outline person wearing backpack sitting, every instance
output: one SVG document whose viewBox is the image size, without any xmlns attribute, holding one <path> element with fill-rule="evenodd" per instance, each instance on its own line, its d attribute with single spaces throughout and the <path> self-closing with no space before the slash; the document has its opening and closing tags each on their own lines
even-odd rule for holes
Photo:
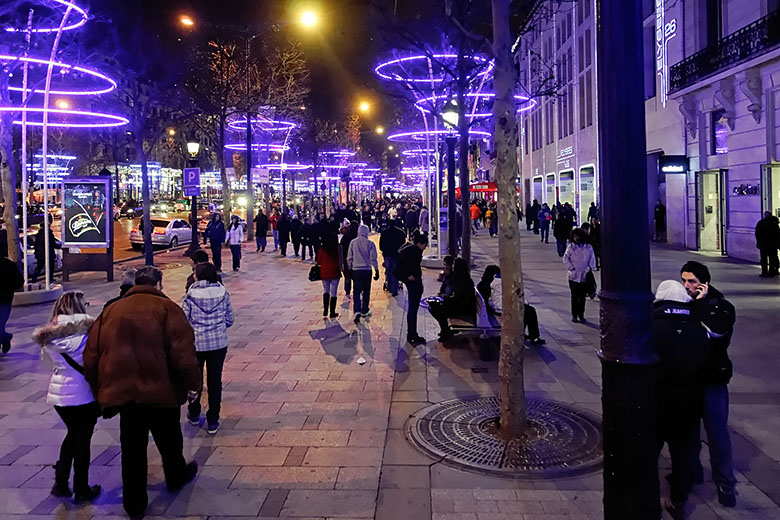
<svg viewBox="0 0 780 520">
<path fill-rule="evenodd" d="M 427 300 L 430 313 L 438 323 L 441 329 L 438 341 L 445 341 L 454 335 L 448 323 L 449 317 L 464 317 L 468 320 L 474 321 L 476 312 L 476 302 L 475 287 L 468 270 L 468 266 L 463 258 L 456 258 L 453 265 L 452 280 L 452 287 L 453 291 L 451 295 Z"/>
<path fill-rule="evenodd" d="M 503 302 L 502 298 L 503 292 L 501 281 L 501 275 L 499 266 L 489 264 L 486 268 L 481 280 L 477 285 L 477 289 L 484 299 L 487 309 L 489 315 L 501 317 L 503 309 Z M 533 345 L 540 345 L 547 342 L 540 337 L 539 325 L 537 313 L 535 308 L 526 302 L 524 304 L 524 325 L 528 329 L 528 333 L 525 337 L 528 342 Z"/>
</svg>

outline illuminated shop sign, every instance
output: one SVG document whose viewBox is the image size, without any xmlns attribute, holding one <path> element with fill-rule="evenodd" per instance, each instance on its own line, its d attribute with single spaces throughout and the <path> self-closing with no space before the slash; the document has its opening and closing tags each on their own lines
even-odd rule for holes
<svg viewBox="0 0 780 520">
<path fill-rule="evenodd" d="M 659 171 L 664 174 L 686 174 L 689 168 L 688 159 L 686 156 L 676 155 L 661 155 L 659 158 Z"/>
<path fill-rule="evenodd" d="M 665 0 L 656 0 L 656 69 L 657 73 L 660 77 L 660 98 L 663 106 L 666 107 L 668 98 L 668 76 L 669 72 L 668 59 L 668 43 L 676 34 L 677 28 L 676 19 L 672 19 L 667 23 L 665 19 Z"/>
<path fill-rule="evenodd" d="M 756 185 L 745 184 L 741 184 L 734 187 L 733 190 L 733 195 L 738 196 L 755 196 L 760 195 L 761 191 L 760 186 Z"/>
<path fill-rule="evenodd" d="M 62 224 L 62 242 L 65 247 L 82 247 L 105 248 L 109 247 L 111 226 L 107 224 L 107 214 L 111 219 L 111 191 L 109 178 L 91 177 L 78 179 L 71 178 L 63 181 Z"/>
</svg>

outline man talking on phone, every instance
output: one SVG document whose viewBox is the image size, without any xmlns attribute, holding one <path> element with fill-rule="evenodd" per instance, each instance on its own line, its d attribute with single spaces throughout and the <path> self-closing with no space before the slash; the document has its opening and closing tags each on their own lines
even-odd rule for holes
<svg viewBox="0 0 780 520">
<path fill-rule="evenodd" d="M 705 372 L 705 386 L 704 405 L 702 416 L 707 434 L 714 482 L 717 486 L 718 501 L 725 507 L 734 507 L 736 503 L 735 485 L 736 481 L 733 471 L 732 450 L 727 424 L 728 418 L 729 399 L 727 386 L 732 376 L 732 364 L 727 352 L 736 318 L 734 306 L 714 286 L 710 285 L 711 278 L 709 270 L 705 265 L 695 261 L 688 261 L 681 269 L 682 283 L 693 300 L 692 305 L 694 312 L 708 331 L 713 350 L 712 362 Z"/>
</svg>

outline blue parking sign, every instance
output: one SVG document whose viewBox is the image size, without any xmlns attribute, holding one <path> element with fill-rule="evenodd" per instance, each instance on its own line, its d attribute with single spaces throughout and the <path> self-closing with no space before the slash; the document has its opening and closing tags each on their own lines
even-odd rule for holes
<svg viewBox="0 0 780 520">
<path fill-rule="evenodd" d="M 200 195 L 200 168 L 185 168 L 183 171 L 183 190 L 185 196 L 196 196 Z"/>
</svg>

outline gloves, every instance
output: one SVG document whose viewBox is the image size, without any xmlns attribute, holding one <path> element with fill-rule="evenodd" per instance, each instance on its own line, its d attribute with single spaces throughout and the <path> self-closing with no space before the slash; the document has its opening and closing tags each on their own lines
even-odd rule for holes
<svg viewBox="0 0 780 520">
<path fill-rule="evenodd" d="M 379 280 L 379 271 L 377 270 L 375 270 L 374 278 L 372 278 L 376 281 Z"/>
</svg>

